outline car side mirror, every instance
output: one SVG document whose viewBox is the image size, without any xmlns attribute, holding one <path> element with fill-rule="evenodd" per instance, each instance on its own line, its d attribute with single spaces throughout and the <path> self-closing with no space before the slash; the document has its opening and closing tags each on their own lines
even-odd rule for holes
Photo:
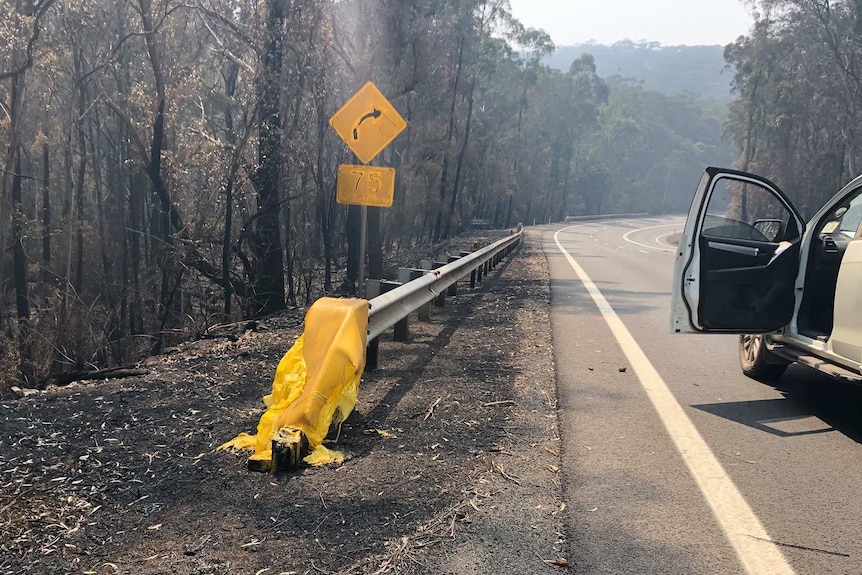
<svg viewBox="0 0 862 575">
<path fill-rule="evenodd" d="M 772 242 L 780 241 L 784 236 L 786 225 L 784 221 L 779 219 L 758 219 L 755 222 L 753 227 L 761 233 L 764 237 L 765 241 Z"/>
</svg>

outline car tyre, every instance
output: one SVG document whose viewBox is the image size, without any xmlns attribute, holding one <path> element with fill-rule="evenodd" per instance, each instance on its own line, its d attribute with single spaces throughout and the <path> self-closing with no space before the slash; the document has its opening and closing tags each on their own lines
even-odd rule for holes
<svg viewBox="0 0 862 575">
<path fill-rule="evenodd" d="M 789 364 L 778 356 L 769 351 L 765 345 L 763 335 L 757 334 L 742 334 L 739 340 L 739 353 L 742 370 L 745 375 L 759 381 L 770 381 L 780 378 L 786 370 Z"/>
</svg>

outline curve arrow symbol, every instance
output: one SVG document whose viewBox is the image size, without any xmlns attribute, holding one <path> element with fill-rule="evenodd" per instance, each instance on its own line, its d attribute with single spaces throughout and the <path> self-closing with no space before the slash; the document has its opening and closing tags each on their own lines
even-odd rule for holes
<svg viewBox="0 0 862 575">
<path fill-rule="evenodd" d="M 358 129 L 362 124 L 365 120 L 378 118 L 383 114 L 380 110 L 375 107 L 371 112 L 367 113 L 363 116 L 360 119 L 353 130 L 353 139 L 358 141 Z"/>
</svg>

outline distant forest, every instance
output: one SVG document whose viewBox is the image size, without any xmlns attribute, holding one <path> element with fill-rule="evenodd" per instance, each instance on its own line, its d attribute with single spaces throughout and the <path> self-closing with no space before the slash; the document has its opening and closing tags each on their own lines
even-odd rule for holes
<svg viewBox="0 0 862 575">
<path fill-rule="evenodd" d="M 722 46 L 663 46 L 657 43 L 623 41 L 610 46 L 592 44 L 559 47 L 543 59 L 549 66 L 564 70 L 576 59 L 587 54 L 594 61 L 596 73 L 610 89 L 607 100 L 599 109 L 598 124 L 599 132 L 614 140 L 614 145 L 606 145 L 599 158 L 609 184 L 603 210 L 616 212 L 680 213 L 688 209 L 691 197 L 704 168 L 709 165 L 730 166 L 735 158 L 734 147 L 722 138 L 730 101 L 732 72 L 725 61 Z"/>
<path fill-rule="evenodd" d="M 349 246 L 355 246 L 358 210 L 335 202 L 337 166 L 354 160 L 327 120 L 361 85 L 373 80 L 405 118 L 409 127 L 374 162 L 397 169 L 394 207 L 368 210 L 382 232 L 369 239 L 369 270 L 381 275 L 382 260 L 439 248 L 478 218 L 498 227 L 561 221 L 568 215 L 632 212 L 685 212 L 703 166 L 731 164 L 773 177 L 808 209 L 859 169 L 862 44 L 855 5 L 848 1 L 755 1 L 761 17 L 752 33 L 723 49 L 724 65 L 716 47 L 670 48 L 629 43 L 556 49 L 546 33 L 524 27 L 512 15 L 505 0 L 18 0 L 0 2 L 0 317 L 0 393 L 14 382 L 40 386 L 64 373 L 132 363 L 175 342 L 203 335 L 214 325 L 240 321 L 308 303 L 325 293 L 354 293 L 355 266 L 348 265 Z"/>
<path fill-rule="evenodd" d="M 620 41 L 612 45 L 586 44 L 571 46 L 561 46 L 544 60 L 550 66 L 562 70 L 583 53 L 590 53 L 595 59 L 598 76 L 605 78 L 616 76 L 632 79 L 645 89 L 668 93 L 688 92 L 706 100 L 714 100 L 721 103 L 728 103 L 732 100 L 731 89 L 733 73 L 723 58 L 724 47 L 716 45 L 692 46 L 666 46 L 653 42 Z"/>
</svg>

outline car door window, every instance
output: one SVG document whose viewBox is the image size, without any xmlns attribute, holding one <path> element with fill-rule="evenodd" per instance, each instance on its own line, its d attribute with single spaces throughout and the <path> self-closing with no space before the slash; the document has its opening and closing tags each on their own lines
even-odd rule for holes
<svg viewBox="0 0 862 575">
<path fill-rule="evenodd" d="M 850 203 L 850 205 L 840 218 L 840 222 L 838 226 L 838 231 L 844 235 L 851 239 L 855 239 L 857 230 L 862 222 L 862 196 L 856 196 Z"/>
<path fill-rule="evenodd" d="M 791 239 L 798 233 L 795 226 L 788 226 L 792 216 L 791 211 L 773 194 L 766 189 L 754 183 L 727 178 L 721 178 L 715 181 L 713 191 L 708 204 L 703 227 L 703 235 L 710 237 L 773 243 Z"/>
<path fill-rule="evenodd" d="M 862 224 L 862 187 L 847 197 L 828 214 L 820 219 L 815 230 L 815 235 L 820 238 L 830 237 L 840 242 L 846 243 L 847 241 L 855 239 L 857 232 Z"/>
</svg>

